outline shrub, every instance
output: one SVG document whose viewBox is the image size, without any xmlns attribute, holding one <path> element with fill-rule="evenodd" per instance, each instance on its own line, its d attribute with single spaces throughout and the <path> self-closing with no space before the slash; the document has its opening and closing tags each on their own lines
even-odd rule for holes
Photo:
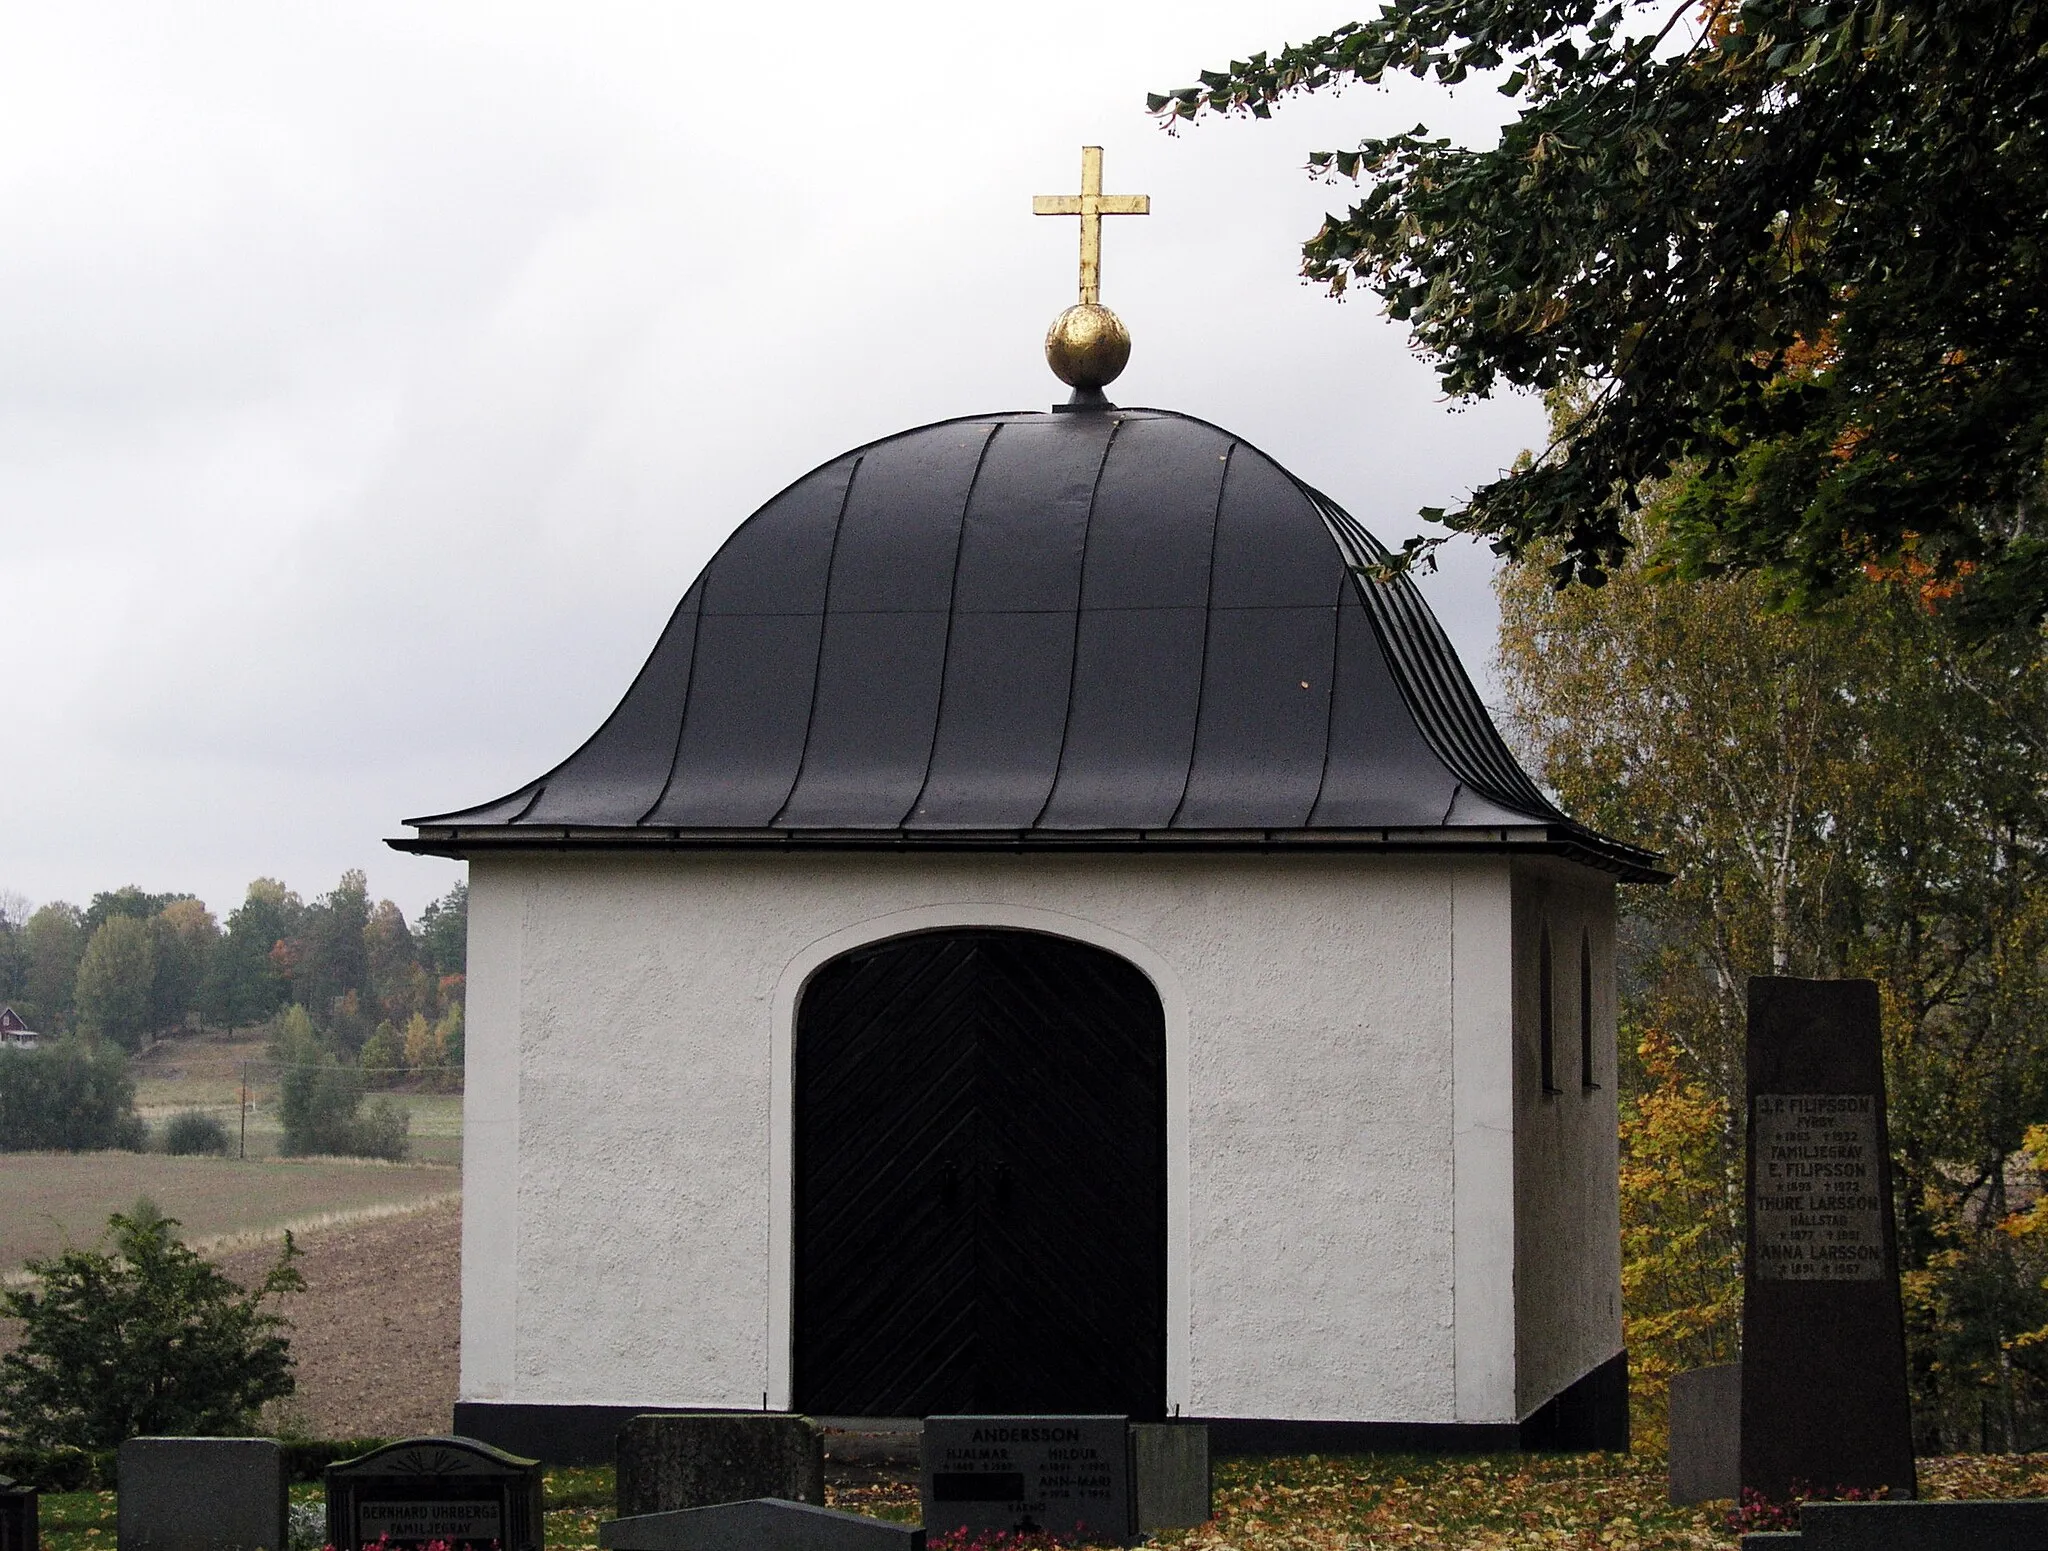
<svg viewBox="0 0 2048 1551">
<path fill-rule="evenodd" d="M 401 1162 L 409 1153 L 410 1111 L 390 1099 L 380 1097 L 363 1108 L 362 1073 L 339 1065 L 331 1056 L 323 1063 L 286 1069 L 281 1078 L 282 1155 L 289 1156 L 327 1155 L 368 1157 Z"/>
<path fill-rule="evenodd" d="M 114 1253 L 75 1249 L 25 1266 L 36 1281 L 28 1288 L 0 1291 L 0 1312 L 21 1322 L 19 1345 L 0 1358 L 0 1412 L 16 1439 L 32 1448 L 110 1449 L 136 1435 L 228 1436 L 249 1430 L 261 1405 L 294 1391 L 285 1319 L 260 1307 L 267 1298 L 304 1289 L 289 1233 L 279 1258 L 258 1288 L 244 1290 L 175 1237 L 176 1222 L 139 1202 L 135 1212 L 110 1217 Z"/>
<path fill-rule="evenodd" d="M 218 1118 L 202 1110 L 186 1110 L 172 1117 L 164 1126 L 159 1138 L 159 1146 L 164 1153 L 174 1155 L 225 1155 L 230 1151 L 231 1142 L 227 1129 Z"/>
<path fill-rule="evenodd" d="M 355 1119 L 349 1155 L 381 1159 L 394 1162 L 403 1161 L 409 1154 L 410 1110 L 388 1098 L 377 1098 Z"/>
<path fill-rule="evenodd" d="M 300 1059 L 285 1066 L 280 1075 L 280 1112 L 283 1134 L 280 1151 L 288 1156 L 349 1153 L 363 1091 L 361 1073 L 342 1068 L 332 1054 L 323 1050 L 294 1052 Z"/>
<path fill-rule="evenodd" d="M 134 1088 L 123 1053 L 109 1045 L 90 1046 L 77 1039 L 65 1039 L 32 1051 L 0 1049 L 0 1151 L 52 1150 L 81 1151 L 119 1148 L 140 1152 L 146 1144 L 146 1129 L 133 1110 Z"/>
<path fill-rule="evenodd" d="M 409 1154 L 409 1111 L 387 1099 L 379 1099 L 362 1113 L 364 1078 L 359 1067 L 342 1065 L 333 1053 L 318 1041 L 302 1008 L 293 1007 L 284 1020 L 275 1046 L 280 1064 L 280 1112 L 283 1134 L 279 1150 L 286 1156 L 331 1155 L 371 1157 L 399 1161 Z"/>
<path fill-rule="evenodd" d="M 48 1493 L 63 1493 L 115 1489 L 116 1461 L 111 1452 L 96 1453 L 68 1447 L 43 1449 L 12 1442 L 0 1442 L 0 1474 Z"/>
</svg>

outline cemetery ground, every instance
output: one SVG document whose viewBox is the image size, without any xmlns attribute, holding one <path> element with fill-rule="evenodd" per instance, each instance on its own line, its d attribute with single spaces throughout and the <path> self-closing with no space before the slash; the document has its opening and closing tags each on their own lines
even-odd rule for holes
<svg viewBox="0 0 2048 1551">
<path fill-rule="evenodd" d="M 1172 1551 L 1484 1551 L 1517 1547 L 1556 1551 L 1664 1551 L 1735 1546 L 1722 1503 L 1675 1509 L 1665 1502 L 1662 1459 L 1652 1456 L 1479 1455 L 1220 1459 L 1216 1466 L 1216 1518 L 1202 1529 L 1161 1533 L 1153 1543 Z M 2035 1495 L 2048 1491 L 2048 1455 L 1957 1456 L 1921 1461 L 1923 1496 L 1946 1498 Z M 598 1522 L 612 1515 L 613 1483 L 609 1468 L 556 1469 L 547 1473 L 546 1545 L 551 1548 L 595 1547 Z M 117 1535 L 113 1492 L 46 1495 L 41 1509 L 46 1551 L 112 1551 Z M 918 1512 L 915 1480 L 872 1471 L 827 1482 L 832 1506 L 913 1523 Z M 293 1486 L 294 1502 L 320 1502 L 317 1483 Z"/>
<path fill-rule="evenodd" d="M 1155 1537 L 1169 1551 L 1620 1551 L 1734 1551 L 1725 1502 L 1678 1508 L 1666 1503 L 1663 1457 L 1648 1451 L 1632 1455 L 1338 1456 L 1218 1460 L 1214 1520 L 1200 1529 Z M 445 1430 L 455 1387 L 459 1277 L 459 1206 L 443 1201 L 417 1210 L 310 1230 L 302 1236 L 308 1291 L 290 1300 L 301 1390 L 266 1424 L 304 1437 L 390 1437 Z M 2048 1454 L 1933 1458 L 1920 1461 L 1923 1496 L 1948 1498 L 2048 1494 Z M 550 1548 L 595 1547 L 598 1523 L 613 1515 L 613 1471 L 587 1468 L 549 1471 L 546 1541 Z M 114 1551 L 117 1507 L 112 1492 L 46 1494 L 41 1511 L 47 1551 Z M 918 1518 L 915 1472 L 897 1467 L 828 1467 L 828 1501 L 835 1506 L 906 1523 Z M 215 1257 L 237 1279 L 253 1279 L 275 1253 L 274 1241 L 218 1252 Z M 294 1501 L 319 1502 L 316 1482 L 293 1486 Z"/>
</svg>

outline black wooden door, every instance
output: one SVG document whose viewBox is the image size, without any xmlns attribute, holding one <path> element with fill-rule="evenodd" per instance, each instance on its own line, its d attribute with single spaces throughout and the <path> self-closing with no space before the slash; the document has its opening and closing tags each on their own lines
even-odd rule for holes
<svg viewBox="0 0 2048 1551">
<path fill-rule="evenodd" d="M 795 1405 L 809 1414 L 911 1416 L 953 1412 L 1163 1413 L 1165 1314 L 1165 1063 L 1163 1010 L 1148 980 L 1127 961 L 1081 942 L 1025 931 L 972 930 L 903 937 L 843 956 L 815 974 L 800 1003 L 795 1052 Z"/>
</svg>

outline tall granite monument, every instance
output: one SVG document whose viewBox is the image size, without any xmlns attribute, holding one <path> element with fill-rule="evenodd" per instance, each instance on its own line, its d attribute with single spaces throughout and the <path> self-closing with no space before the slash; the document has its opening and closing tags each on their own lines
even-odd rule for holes
<svg viewBox="0 0 2048 1551">
<path fill-rule="evenodd" d="M 1913 1496 L 1915 1483 L 1876 987 L 1868 980 L 1821 981 L 1758 977 L 1748 987 L 1748 1202 L 1742 1367 L 1741 1486 L 1772 1498 L 1853 1488 Z"/>
</svg>

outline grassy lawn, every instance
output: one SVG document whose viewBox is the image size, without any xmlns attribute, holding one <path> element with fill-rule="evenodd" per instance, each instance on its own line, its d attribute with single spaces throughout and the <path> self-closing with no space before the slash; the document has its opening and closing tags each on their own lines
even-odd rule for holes
<svg viewBox="0 0 2048 1551">
<path fill-rule="evenodd" d="M 200 1109 L 217 1117 L 240 1146 L 245 1139 L 249 1159 L 275 1157 L 281 1137 L 276 1074 L 269 1061 L 269 1035 L 242 1031 L 179 1036 L 159 1042 L 135 1058 L 131 1068 L 137 1082 L 136 1110 L 153 1128 L 181 1110 Z M 387 1096 L 410 1112 L 413 1161 L 460 1164 L 462 1102 L 460 1094 L 393 1092 Z M 241 1105 L 241 1084 L 246 1076 L 251 1102 L 245 1117 Z"/>
<path fill-rule="evenodd" d="M 1429 1547 L 1473 1551 L 1522 1546 L 1534 1551 L 1647 1551 L 1651 1548 L 1733 1548 L 1736 1538 L 1725 1522 L 1726 1503 L 1674 1509 L 1664 1499 L 1663 1461 L 1651 1456 L 1517 1455 L 1306 1457 L 1218 1461 L 1215 1472 L 1215 1520 L 1200 1529 L 1159 1535 L 1157 1544 L 1186 1551 L 1317 1548 L 1371 1551 Z M 1949 1498 L 2048 1494 L 2048 1455 L 1964 1456 L 1921 1461 L 1923 1496 Z M 546 1544 L 553 1549 L 595 1547 L 597 1523 L 612 1514 L 612 1470 L 556 1469 L 547 1475 Z M 84 1551 L 113 1545 L 116 1526 L 113 1493 L 81 1493 L 46 1497 L 42 1504 L 43 1544 L 50 1551 Z M 915 1487 L 898 1484 L 834 1490 L 833 1505 L 899 1521 L 917 1519 Z M 294 1501 L 320 1501 L 318 1485 L 293 1487 Z"/>
<path fill-rule="evenodd" d="M 432 1164 L 394 1165 L 354 1160 L 236 1160 L 112 1152 L 78 1154 L 0 1153 L 0 1275 L 15 1270 L 26 1259 L 97 1242 L 110 1212 L 129 1208 L 140 1194 L 148 1194 L 165 1213 L 181 1220 L 185 1241 L 199 1245 L 226 1237 L 417 1202 L 460 1191 L 460 1169 Z"/>
</svg>

